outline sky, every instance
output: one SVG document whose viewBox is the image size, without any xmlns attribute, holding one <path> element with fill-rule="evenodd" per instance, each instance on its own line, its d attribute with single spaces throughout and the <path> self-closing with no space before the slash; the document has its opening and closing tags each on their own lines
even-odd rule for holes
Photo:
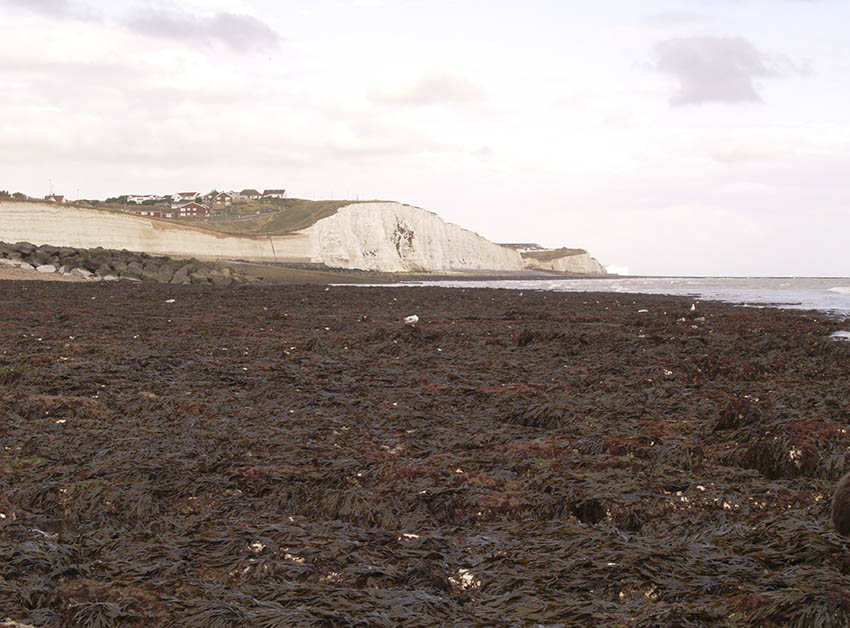
<svg viewBox="0 0 850 628">
<path fill-rule="evenodd" d="M 535 242 L 548 247 L 581 247 L 612 269 L 647 275 L 779 276 L 850 276 L 850 14 L 847 0 L 307 0 L 0 0 L 0 188 L 42 197 L 51 191 L 74 198 L 191 191 L 285 188 L 290 196 L 310 199 L 395 200 L 424 208 L 496 242 Z"/>
</svg>

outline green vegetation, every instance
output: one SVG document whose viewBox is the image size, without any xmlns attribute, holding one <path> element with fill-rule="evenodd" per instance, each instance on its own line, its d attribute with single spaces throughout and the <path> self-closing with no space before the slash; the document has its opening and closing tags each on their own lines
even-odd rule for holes
<svg viewBox="0 0 850 628">
<path fill-rule="evenodd" d="M 221 211 L 222 216 L 214 216 L 208 221 L 193 221 L 201 224 L 204 228 L 237 235 L 281 235 L 309 227 L 320 219 L 333 215 L 340 208 L 357 201 L 344 200 L 334 201 L 314 201 L 302 199 L 289 198 L 285 199 L 264 199 L 257 201 L 235 201 L 231 207 L 220 210 L 214 208 L 214 212 Z"/>
<path fill-rule="evenodd" d="M 10 467 L 14 469 L 21 468 L 26 468 L 41 465 L 49 461 L 47 458 L 40 456 L 31 456 L 33 457 L 17 458 L 11 458 L 8 463 Z"/>
<path fill-rule="evenodd" d="M 523 257 L 531 258 L 543 262 L 551 261 L 562 258 L 577 255 L 585 254 L 588 252 L 584 249 L 566 248 L 559 248 L 559 249 L 539 251 L 527 251 L 522 253 Z"/>
<path fill-rule="evenodd" d="M 21 376 L 21 372 L 19 368 L 15 366 L 4 366 L 0 368 L 0 384 L 10 384 L 18 380 Z"/>
</svg>

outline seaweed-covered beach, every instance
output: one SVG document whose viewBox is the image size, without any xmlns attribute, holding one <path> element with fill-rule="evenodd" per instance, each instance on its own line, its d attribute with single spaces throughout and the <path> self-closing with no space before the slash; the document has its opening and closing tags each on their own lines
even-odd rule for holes
<svg viewBox="0 0 850 628">
<path fill-rule="evenodd" d="M 6 281 L 0 288 L 0 616 L 47 627 L 171 626 L 204 627 L 365 626 L 846 626 L 850 624 L 850 548 L 829 526 L 829 500 L 836 481 L 850 466 L 850 344 L 827 339 L 848 324 L 810 312 L 744 308 L 663 296 L 466 289 L 297 286 L 189 286 Z"/>
</svg>

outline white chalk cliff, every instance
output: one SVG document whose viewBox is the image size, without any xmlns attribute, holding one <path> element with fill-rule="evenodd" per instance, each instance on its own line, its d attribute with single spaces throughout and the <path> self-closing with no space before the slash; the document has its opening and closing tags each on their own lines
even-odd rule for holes
<svg viewBox="0 0 850 628">
<path fill-rule="evenodd" d="M 0 201 L 0 240 L 10 242 L 20 241 L 83 248 L 100 247 L 145 252 L 150 254 L 205 259 L 237 259 L 260 261 L 322 263 L 330 267 L 394 272 L 513 271 L 529 269 L 548 269 L 574 273 L 604 274 L 604 268 L 585 252 L 542 261 L 524 256 L 513 248 L 493 243 L 474 233 L 444 221 L 431 212 L 398 203 L 353 203 L 299 231 L 284 235 L 258 236 L 237 236 L 210 231 L 197 226 L 121 213 L 46 203 Z"/>
</svg>

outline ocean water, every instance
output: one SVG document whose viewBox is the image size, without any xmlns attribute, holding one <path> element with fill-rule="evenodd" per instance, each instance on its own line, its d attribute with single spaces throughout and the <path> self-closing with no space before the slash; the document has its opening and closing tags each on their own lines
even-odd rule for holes
<svg viewBox="0 0 850 628">
<path fill-rule="evenodd" d="M 454 280 L 404 283 L 400 285 L 422 285 L 466 288 L 483 287 L 529 290 L 663 294 L 692 297 L 694 301 L 705 300 L 717 300 L 752 307 L 764 307 L 768 306 L 821 311 L 837 317 L 850 317 L 850 278 L 763 278 L 713 277 L 701 278 L 679 277 L 619 277 L 600 279 L 569 279 L 474 281 Z"/>
</svg>

